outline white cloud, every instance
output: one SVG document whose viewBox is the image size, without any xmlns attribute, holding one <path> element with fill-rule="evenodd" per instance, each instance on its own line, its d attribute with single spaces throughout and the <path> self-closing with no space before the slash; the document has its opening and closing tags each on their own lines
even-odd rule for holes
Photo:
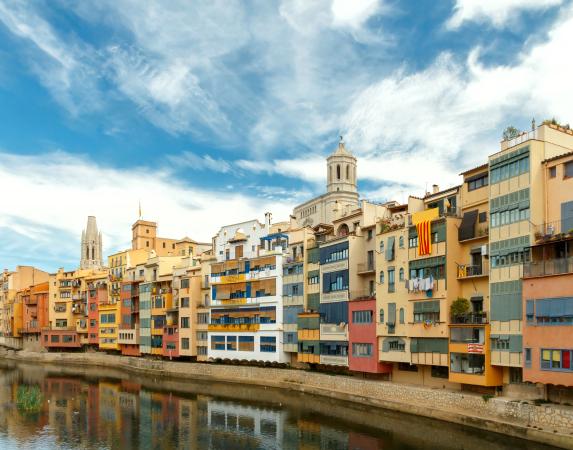
<svg viewBox="0 0 573 450">
<path fill-rule="evenodd" d="M 500 28 L 510 22 L 516 22 L 519 16 L 522 11 L 531 11 L 547 9 L 563 3 L 563 0 L 457 0 L 454 8 L 454 12 L 446 24 L 449 29 L 457 29 L 466 22 L 489 22 L 495 27 Z"/>
<path fill-rule="evenodd" d="M 179 154 L 167 155 L 167 160 L 176 168 L 185 167 L 197 171 L 204 170 L 222 173 L 227 173 L 231 171 L 232 167 L 231 163 L 220 158 L 214 158 L 209 155 L 200 156 L 190 151 L 185 151 Z"/>
<path fill-rule="evenodd" d="M 104 236 L 104 253 L 130 247 L 130 226 L 137 218 L 139 200 L 146 219 L 159 221 L 159 235 L 179 238 L 187 235 L 197 240 L 208 242 L 222 225 L 255 218 L 261 220 L 265 211 L 271 211 L 276 220 L 287 219 L 292 210 L 287 197 L 279 202 L 233 192 L 214 191 L 186 186 L 178 182 L 174 174 L 164 170 L 140 169 L 124 170 L 104 167 L 89 159 L 74 157 L 61 151 L 32 157 L 0 153 L 0 183 L 3 191 L 17 192 L 17 195 L 9 195 L 3 200 L 0 221 L 3 237 L 10 236 L 12 254 L 17 255 L 20 263 L 39 258 L 53 270 L 64 252 L 69 261 L 79 255 L 79 238 L 88 215 L 95 215 Z M 4 249 L 2 258 L 8 258 Z"/>
<path fill-rule="evenodd" d="M 513 65 L 486 65 L 479 59 L 479 49 L 474 49 L 464 62 L 448 53 L 443 53 L 427 69 L 409 74 L 403 69 L 371 85 L 356 98 L 345 117 L 344 135 L 349 145 L 359 153 L 367 154 L 370 150 L 386 156 L 389 152 L 395 155 L 393 169 L 387 175 L 408 180 L 428 180 L 418 171 L 432 173 L 435 179 L 484 162 L 488 154 L 497 151 L 502 129 L 516 120 L 524 121 L 520 125 L 527 127 L 532 116 L 536 115 L 538 123 L 545 118 L 555 116 L 566 121 L 573 116 L 573 90 L 567 89 L 573 76 L 573 66 L 563 59 L 573 41 L 573 6 L 564 11 L 543 42 L 524 50 Z"/>
<path fill-rule="evenodd" d="M 348 26 L 358 30 L 369 18 L 379 12 L 382 6 L 380 0 L 354 0 L 350 1 L 346 0 L 333 0 L 331 8 L 333 16 L 333 23 L 338 26 Z"/>
</svg>

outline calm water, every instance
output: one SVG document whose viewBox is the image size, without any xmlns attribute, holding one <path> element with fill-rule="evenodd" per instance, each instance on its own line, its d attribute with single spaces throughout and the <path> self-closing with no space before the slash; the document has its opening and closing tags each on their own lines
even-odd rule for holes
<svg viewBox="0 0 573 450">
<path fill-rule="evenodd" d="M 223 383 L 185 382 L 174 380 L 142 378 L 111 369 L 78 368 L 32 365 L 0 360 L 0 449 L 127 449 L 134 448 L 157 449 L 239 449 L 434 449 L 545 449 L 550 448 L 499 435 L 397 413 L 356 406 L 352 404 L 273 389 L 256 388 Z M 31 405 L 32 411 L 27 411 L 22 404 L 24 397 L 22 386 L 37 386 L 42 395 Z"/>
</svg>

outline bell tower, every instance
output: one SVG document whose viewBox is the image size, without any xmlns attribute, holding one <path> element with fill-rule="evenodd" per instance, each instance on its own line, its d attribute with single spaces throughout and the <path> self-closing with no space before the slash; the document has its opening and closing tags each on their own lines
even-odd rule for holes
<svg viewBox="0 0 573 450">
<path fill-rule="evenodd" d="M 357 160 L 352 153 L 346 149 L 341 135 L 338 147 L 327 159 L 327 192 L 348 192 L 357 193 L 357 175 L 356 171 L 357 165 Z"/>
<path fill-rule="evenodd" d="M 97 227 L 96 218 L 93 216 L 89 216 L 88 219 L 86 229 L 82 231 L 80 267 L 82 269 L 99 269 L 103 266 L 102 257 L 102 236 Z"/>
</svg>

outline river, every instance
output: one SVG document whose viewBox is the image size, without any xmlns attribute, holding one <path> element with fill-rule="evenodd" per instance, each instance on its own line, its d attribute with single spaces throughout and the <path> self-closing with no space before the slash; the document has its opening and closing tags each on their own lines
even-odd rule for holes
<svg viewBox="0 0 573 450">
<path fill-rule="evenodd" d="M 382 449 L 386 450 L 409 449 L 485 449 L 490 450 L 513 449 L 547 449 L 551 447 L 443 422 L 290 391 L 225 383 L 193 382 L 136 375 L 113 369 L 53 366 L 0 360 L 0 449 L 176 449 Z"/>
</svg>

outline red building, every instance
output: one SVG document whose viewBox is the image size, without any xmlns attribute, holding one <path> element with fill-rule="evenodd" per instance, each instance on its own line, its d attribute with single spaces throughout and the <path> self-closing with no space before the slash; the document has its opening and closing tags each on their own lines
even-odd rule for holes
<svg viewBox="0 0 573 450">
<path fill-rule="evenodd" d="M 67 349 L 74 348 L 81 348 L 81 343 L 79 334 L 77 332 L 75 327 L 67 327 L 69 328 L 50 329 L 46 328 L 41 331 L 41 340 L 42 344 L 46 349 L 57 348 Z"/>
<path fill-rule="evenodd" d="M 376 299 L 373 297 L 366 297 L 353 300 L 349 302 L 349 323 L 348 327 L 349 337 L 349 369 L 352 371 L 368 373 L 390 373 L 392 369 L 391 365 L 379 362 L 379 356 L 378 341 L 376 333 Z"/>
</svg>

